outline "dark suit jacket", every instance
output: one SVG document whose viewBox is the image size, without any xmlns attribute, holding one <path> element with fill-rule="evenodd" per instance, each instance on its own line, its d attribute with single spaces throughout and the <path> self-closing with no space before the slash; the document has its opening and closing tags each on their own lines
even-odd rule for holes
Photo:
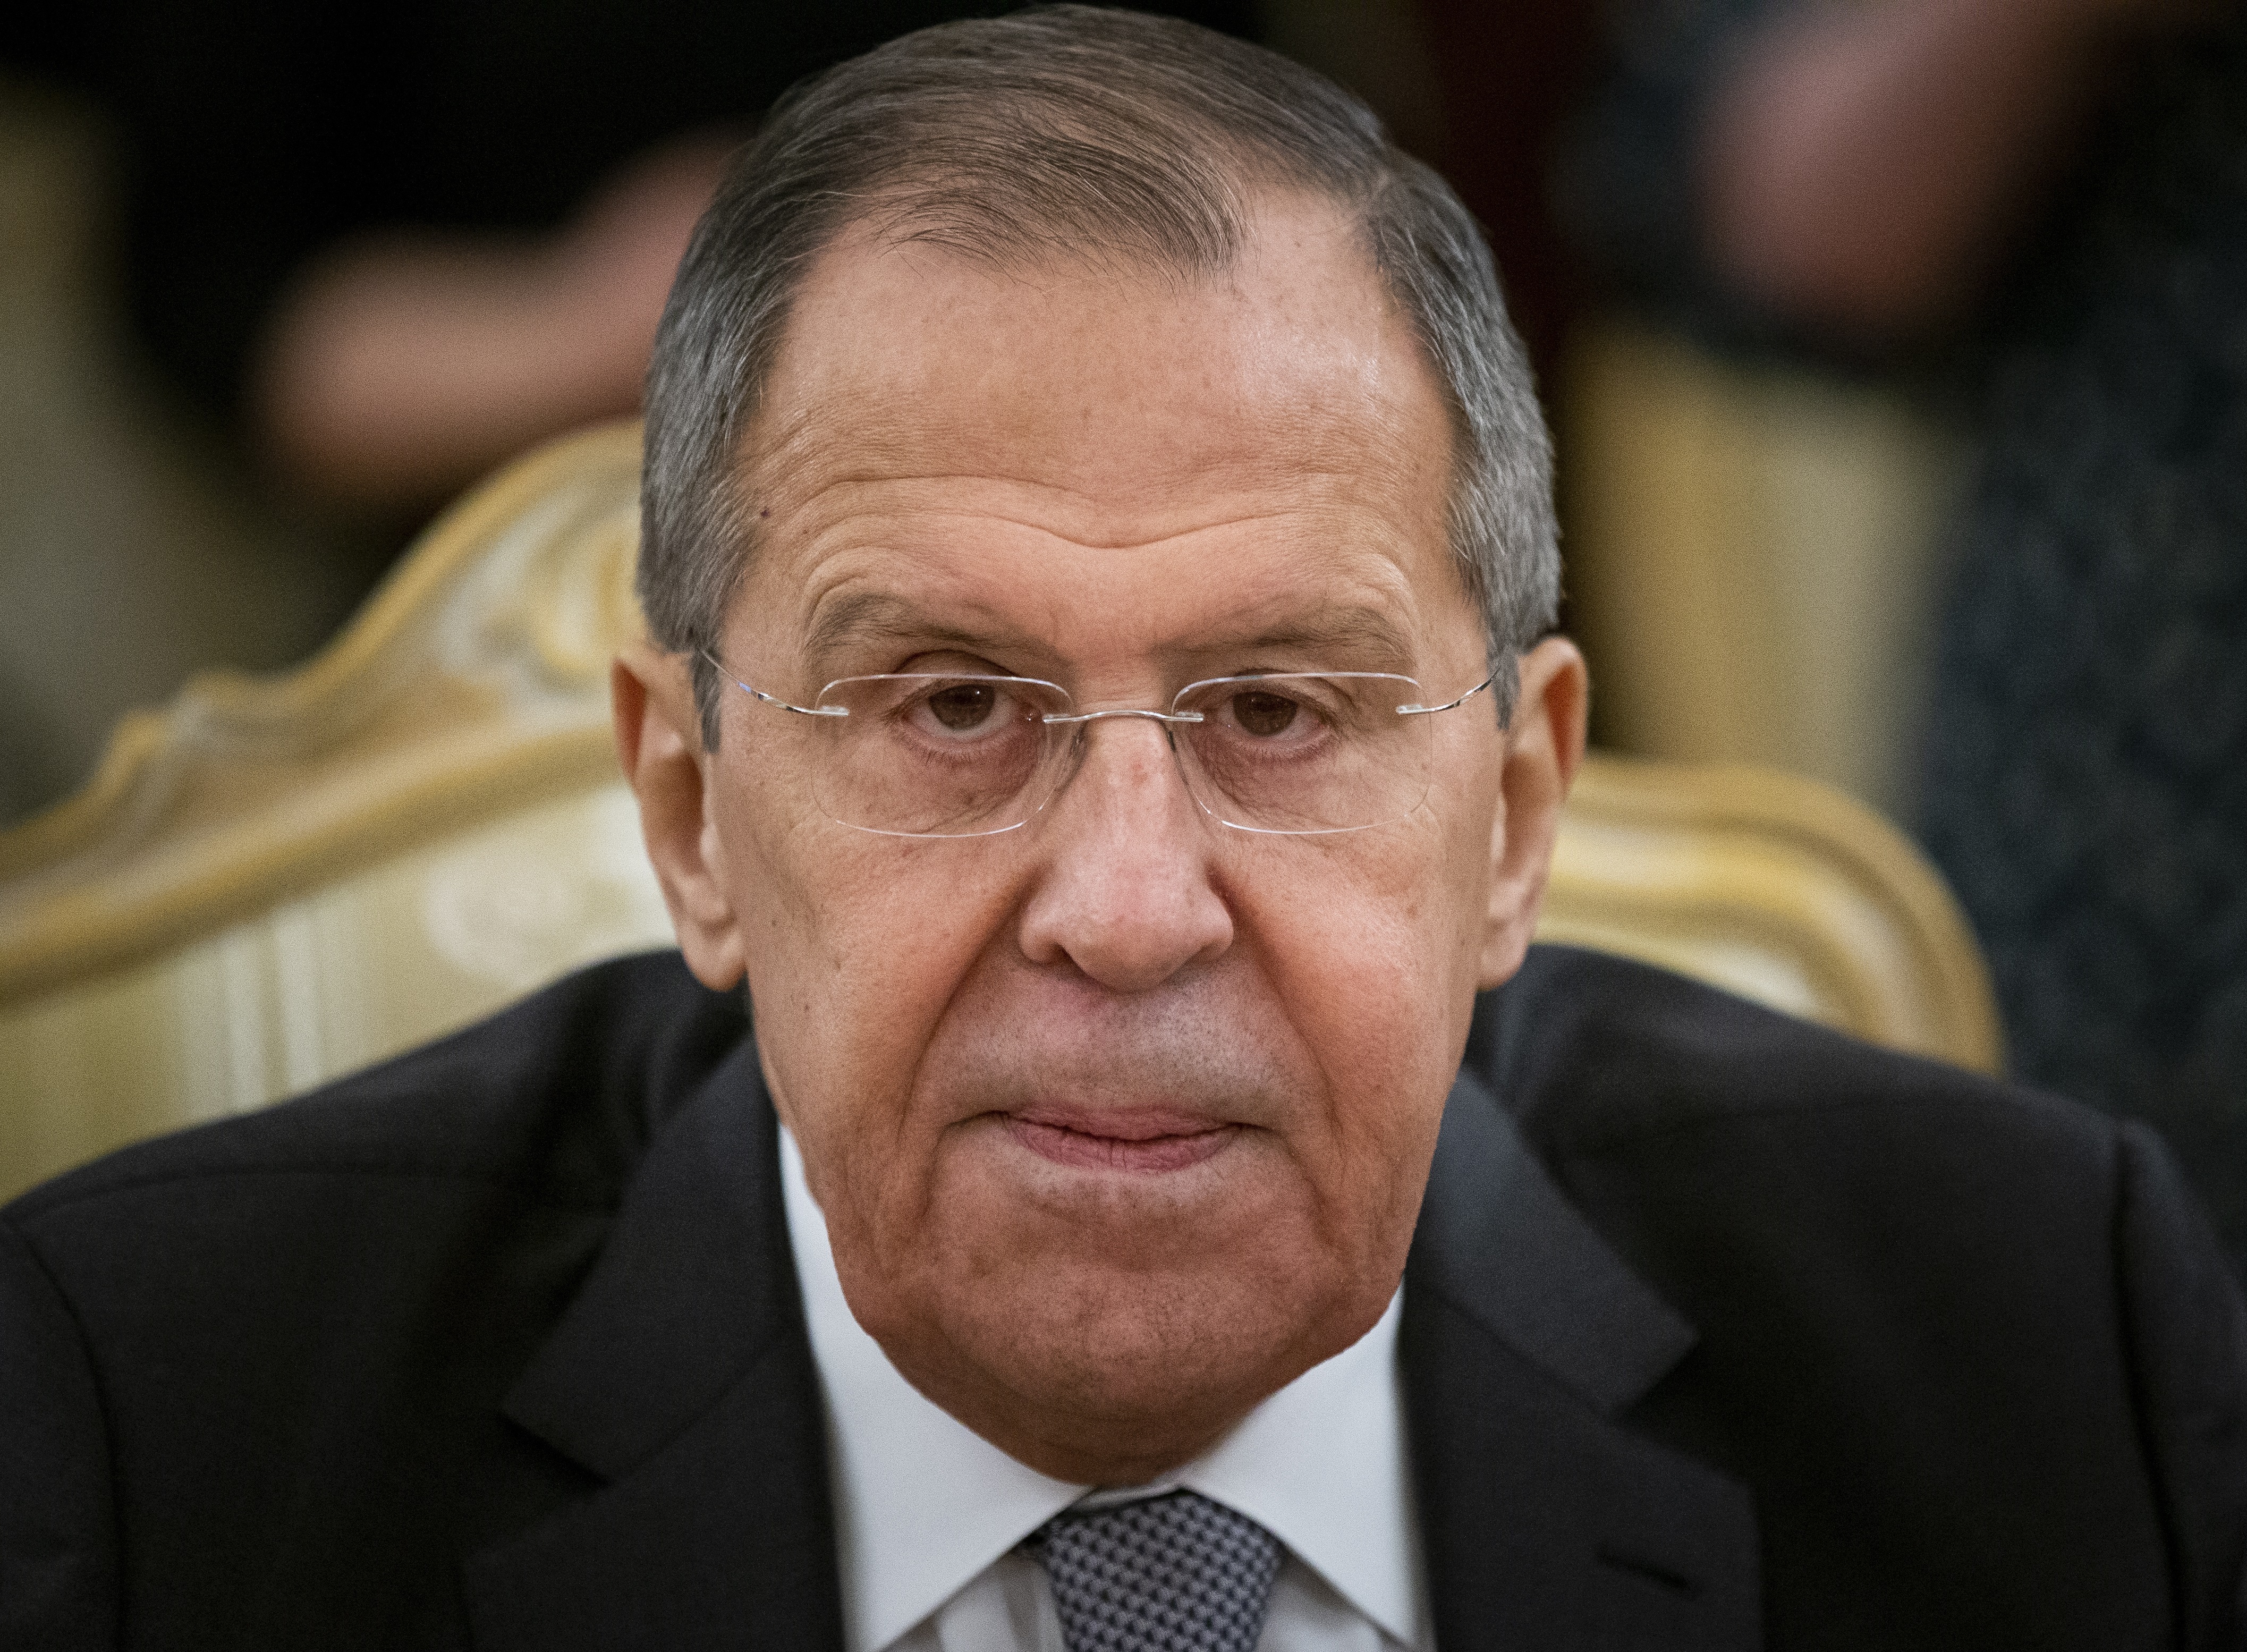
<svg viewBox="0 0 2247 1652">
<path fill-rule="evenodd" d="M 1401 1348 L 1437 1628 L 1444 1649 L 2236 1647 L 2247 1526 L 2247 1318 L 2163 1151 L 2139 1128 L 1826 1034 L 1658 973 L 1589 954 L 1539 949 L 1518 980 L 1480 1006 L 1408 1270 Z M 23 1198 L 0 1219 L 0 1646 L 93 1647 L 823 1648 L 839 1642 L 839 1606 L 818 1399 L 779 1196 L 775 1123 L 738 1000 L 702 992 L 667 954 L 597 967 L 475 1029 L 289 1106 L 130 1150 Z"/>
</svg>

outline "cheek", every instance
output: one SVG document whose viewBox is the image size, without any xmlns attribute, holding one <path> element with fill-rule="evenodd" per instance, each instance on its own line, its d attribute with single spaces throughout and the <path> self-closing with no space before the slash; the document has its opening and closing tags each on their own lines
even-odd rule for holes
<svg viewBox="0 0 2247 1652">
<path fill-rule="evenodd" d="M 1479 928 L 1472 916 L 1479 887 L 1458 852 L 1458 833 L 1447 833 L 1431 818 L 1426 824 L 1384 836 L 1381 844 L 1340 845 L 1327 856 L 1303 856 L 1296 876 L 1274 883 L 1245 929 L 1255 936 L 1276 998 L 1319 1072 L 1326 1103 L 1316 1124 L 1296 1145 L 1303 1167 L 1330 1211 L 1363 1214 L 1403 1200 L 1416 1204 L 1435 1132 L 1464 1046 L 1473 1005 Z"/>
<path fill-rule="evenodd" d="M 850 831 L 817 817 L 762 823 L 741 833 L 735 884 L 761 1055 L 782 1116 L 803 1147 L 816 1194 L 837 1212 L 875 1198 L 916 1161 L 903 1147 L 926 1123 L 910 1116 L 916 1075 L 945 1011 L 1009 908 L 1001 857 L 964 857 L 953 845 L 916 843 Z"/>
</svg>

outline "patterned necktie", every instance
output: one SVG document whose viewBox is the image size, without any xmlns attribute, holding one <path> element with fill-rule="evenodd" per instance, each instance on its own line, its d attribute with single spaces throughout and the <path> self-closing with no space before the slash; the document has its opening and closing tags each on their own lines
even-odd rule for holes
<svg viewBox="0 0 2247 1652">
<path fill-rule="evenodd" d="M 1146 1499 L 1054 1518 L 1025 1541 L 1048 1574 L 1069 1652 L 1253 1652 L 1263 1627 L 1281 1549 L 1277 1538 L 1249 1518 L 1193 1492 L 1181 1491 Z"/>
</svg>

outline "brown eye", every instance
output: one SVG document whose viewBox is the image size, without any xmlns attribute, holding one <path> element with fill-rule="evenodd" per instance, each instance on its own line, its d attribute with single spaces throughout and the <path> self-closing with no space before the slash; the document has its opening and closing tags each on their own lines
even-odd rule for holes
<svg viewBox="0 0 2247 1652">
<path fill-rule="evenodd" d="M 1293 724 L 1300 709 L 1296 702 L 1282 695 L 1251 691 L 1234 694 L 1232 704 L 1234 720 L 1246 734 L 1266 739 L 1286 732 Z"/>
<path fill-rule="evenodd" d="M 939 690 L 928 697 L 927 704 L 933 716 L 943 727 L 953 732 L 970 732 L 984 725 L 992 716 L 998 698 L 994 690 L 987 685 L 960 684 Z"/>
</svg>

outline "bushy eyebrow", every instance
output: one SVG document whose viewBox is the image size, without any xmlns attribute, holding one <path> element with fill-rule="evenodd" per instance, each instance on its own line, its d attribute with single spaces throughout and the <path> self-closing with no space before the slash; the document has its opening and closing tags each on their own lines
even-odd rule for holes
<svg viewBox="0 0 2247 1652">
<path fill-rule="evenodd" d="M 1417 652 L 1409 636 L 1394 616 L 1380 609 L 1359 604 L 1349 604 L 1287 619 L 1275 625 L 1246 628 L 1238 636 L 1221 635 L 1213 639 L 1212 646 L 1297 651 L 1306 654 L 1347 655 L 1362 661 L 1369 656 L 1400 666 L 1411 661 Z"/>
<path fill-rule="evenodd" d="M 988 647 L 1004 638 L 939 622 L 911 601 L 888 592 L 860 590 L 824 605 L 815 620 L 806 641 L 808 657 L 816 663 L 848 646 L 872 642 L 905 640 L 959 645 L 966 647 Z"/>
<path fill-rule="evenodd" d="M 1246 624 L 1235 631 L 1220 631 L 1182 645 L 1180 652 L 1196 654 L 1226 652 L 1284 651 L 1310 657 L 1345 655 L 1358 662 L 1373 661 L 1401 670 L 1417 653 L 1410 638 L 1395 616 L 1370 605 L 1352 604 L 1284 618 L 1268 625 Z M 979 652 L 1019 648 L 1026 639 L 1012 631 L 980 631 L 939 620 L 906 598 L 887 592 L 862 590 L 839 598 L 822 609 L 806 638 L 809 659 L 817 664 L 845 648 L 873 642 L 893 641 L 950 645 Z"/>
</svg>

